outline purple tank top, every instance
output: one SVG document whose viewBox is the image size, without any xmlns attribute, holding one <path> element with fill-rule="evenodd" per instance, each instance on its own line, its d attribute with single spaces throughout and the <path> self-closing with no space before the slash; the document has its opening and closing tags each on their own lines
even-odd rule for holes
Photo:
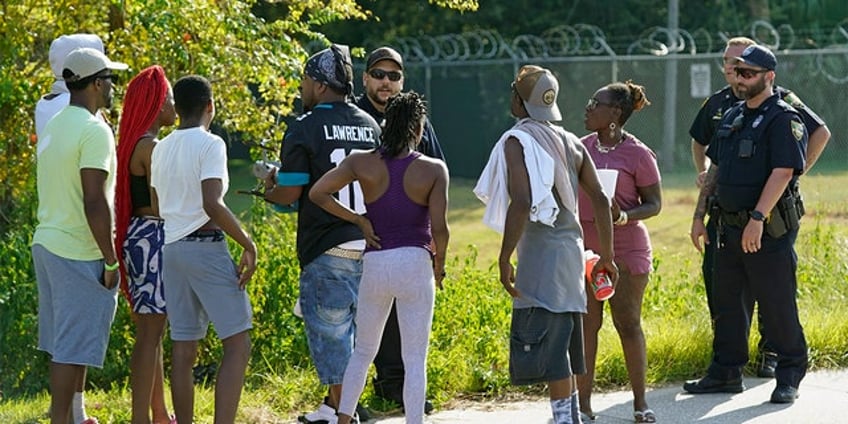
<svg viewBox="0 0 848 424">
<path fill-rule="evenodd" d="M 431 233 L 431 225 L 428 207 L 414 203 L 406 194 L 403 183 L 405 172 L 410 164 L 422 154 L 414 152 L 406 157 L 398 159 L 383 157 L 384 161 L 388 169 L 389 179 L 389 185 L 385 193 L 372 203 L 366 203 L 367 216 L 371 222 L 375 232 L 380 238 L 381 249 L 366 247 L 365 251 L 385 250 L 402 247 L 421 247 L 430 251 Z"/>
</svg>

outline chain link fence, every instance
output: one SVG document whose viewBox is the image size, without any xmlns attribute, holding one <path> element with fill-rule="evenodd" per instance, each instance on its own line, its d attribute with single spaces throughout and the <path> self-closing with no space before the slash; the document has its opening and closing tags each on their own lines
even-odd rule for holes
<svg viewBox="0 0 848 424">
<path fill-rule="evenodd" d="M 452 176 L 474 178 L 480 174 L 495 141 L 515 121 L 509 114 L 510 84 L 519 67 L 530 62 L 551 69 L 560 80 L 559 106 L 565 116 L 561 125 L 580 136 L 587 134 L 583 124 L 585 104 L 597 89 L 613 81 L 631 80 L 645 87 L 652 105 L 631 117 L 625 128 L 651 147 L 658 154 L 663 173 L 692 169 L 688 128 L 705 98 L 725 86 L 721 58 L 727 35 L 712 37 L 706 31 L 690 32 L 654 27 L 626 46 L 611 47 L 600 29 L 587 25 L 556 27 L 539 36 L 523 35 L 507 41 L 492 31 L 397 40 L 394 45 L 405 57 L 405 87 L 425 94 L 429 101 L 431 119 L 447 156 Z M 749 36 L 773 49 L 778 57 L 777 84 L 792 90 L 826 121 L 833 135 L 820 163 L 844 163 L 848 150 L 845 140 L 848 103 L 848 31 L 841 27 L 834 29 L 827 48 L 812 50 L 793 50 L 796 41 L 791 27 L 774 27 L 759 20 L 751 25 Z"/>
</svg>

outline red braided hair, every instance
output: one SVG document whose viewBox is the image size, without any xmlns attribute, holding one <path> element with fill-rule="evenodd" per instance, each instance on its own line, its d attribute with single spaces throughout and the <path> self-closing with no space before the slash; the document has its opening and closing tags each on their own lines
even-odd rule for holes
<svg viewBox="0 0 848 424">
<path fill-rule="evenodd" d="M 128 291 L 127 272 L 124 260 L 125 254 L 123 247 L 127 234 L 130 219 L 134 209 L 130 192 L 130 160 L 138 142 L 155 123 L 159 115 L 167 96 L 169 84 L 163 68 L 157 64 L 143 70 L 129 82 L 124 98 L 124 103 L 119 128 L 119 137 L 117 149 L 118 168 L 117 170 L 115 203 L 116 225 L 115 250 L 117 254 L 120 270 L 121 291 L 132 306 L 132 300 Z"/>
</svg>

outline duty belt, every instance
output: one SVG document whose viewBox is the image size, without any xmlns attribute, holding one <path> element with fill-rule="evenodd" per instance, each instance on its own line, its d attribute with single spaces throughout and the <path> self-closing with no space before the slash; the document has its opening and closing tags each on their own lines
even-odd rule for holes
<svg viewBox="0 0 848 424">
<path fill-rule="evenodd" d="M 719 218 L 723 225 L 727 225 L 741 228 L 745 227 L 749 220 L 749 216 L 748 211 L 728 212 L 721 209 L 719 216 Z"/>
<path fill-rule="evenodd" d="M 337 247 L 333 247 L 324 252 L 325 254 L 337 257 L 349 259 L 360 260 L 362 257 L 363 252 L 358 250 L 354 250 L 341 248 Z"/>
</svg>

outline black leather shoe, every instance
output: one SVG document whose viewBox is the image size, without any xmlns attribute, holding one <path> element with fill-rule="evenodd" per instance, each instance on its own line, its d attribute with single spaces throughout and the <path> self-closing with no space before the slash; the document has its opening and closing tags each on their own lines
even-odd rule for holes
<svg viewBox="0 0 848 424">
<path fill-rule="evenodd" d="M 788 385 L 778 385 L 774 390 L 771 395 L 770 402 L 780 404 L 793 403 L 799 396 L 798 389 Z"/>
<path fill-rule="evenodd" d="M 687 382 L 683 386 L 684 390 L 692 394 L 719 393 L 739 393 L 743 392 L 745 388 L 741 378 L 726 380 L 717 379 L 709 376 L 706 376 L 700 380 Z"/>
<path fill-rule="evenodd" d="M 756 373 L 758 377 L 765 378 L 775 378 L 775 371 L 777 364 L 777 354 L 770 352 L 762 352 Z"/>
</svg>

